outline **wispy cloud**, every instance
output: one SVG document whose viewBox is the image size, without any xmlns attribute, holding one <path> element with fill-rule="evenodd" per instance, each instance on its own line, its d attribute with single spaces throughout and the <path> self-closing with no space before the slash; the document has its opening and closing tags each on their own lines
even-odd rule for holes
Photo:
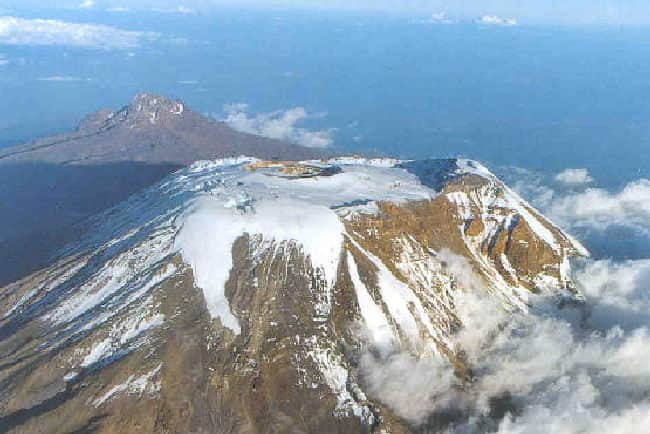
<svg viewBox="0 0 650 434">
<path fill-rule="evenodd" d="M 94 0 L 84 0 L 83 2 L 79 4 L 79 7 L 83 9 L 87 9 L 92 8 L 95 4 Z"/>
<path fill-rule="evenodd" d="M 0 21 L 0 44 L 15 45 L 58 45 L 110 49 L 134 48 L 140 44 L 143 40 L 156 38 L 158 34 L 133 31 L 128 31 L 105 25 L 95 24 L 75 23 L 49 19 L 27 19 L 10 16 L 1 16 Z"/>
<path fill-rule="evenodd" d="M 86 81 L 90 81 L 90 79 L 89 78 L 85 78 L 73 76 L 54 75 L 56 76 L 53 76 L 41 77 L 37 79 L 38 81 L 55 82 L 71 82 Z"/>
<path fill-rule="evenodd" d="M 105 10 L 108 12 L 128 12 L 131 10 L 127 7 L 123 6 L 113 6 L 115 7 L 110 7 Z"/>
<path fill-rule="evenodd" d="M 436 13 L 432 14 L 426 22 L 433 24 L 453 24 L 457 22 L 456 20 L 452 19 L 444 12 L 438 12 L 440 13 Z"/>
<path fill-rule="evenodd" d="M 588 171 L 565 171 L 551 175 L 519 168 L 509 167 L 501 173 L 510 185 L 558 225 L 569 232 L 580 237 L 599 256 L 626 258 L 632 257 L 636 258 L 645 257 L 650 254 L 650 196 L 650 180 L 643 178 L 628 182 L 623 188 L 609 189 L 597 186 L 598 180 L 592 178 Z"/>
<path fill-rule="evenodd" d="M 247 104 L 232 104 L 224 107 L 225 116 L 224 121 L 236 130 L 275 139 L 299 144 L 307 147 L 322 148 L 332 146 L 334 129 L 313 131 L 297 126 L 301 121 L 319 116 L 307 112 L 303 107 L 296 107 L 289 109 L 251 115 L 247 112 L 248 108 Z"/>
<path fill-rule="evenodd" d="M 605 260 L 591 261 L 576 273 L 579 290 L 592 301 L 589 320 L 596 329 L 605 330 L 616 326 L 629 330 L 650 324 L 650 259 L 619 261 Z"/>
<path fill-rule="evenodd" d="M 195 14 L 196 10 L 190 8 L 182 5 L 174 8 L 153 8 L 152 11 L 155 12 L 161 13 L 180 14 Z"/>
<path fill-rule="evenodd" d="M 584 191 L 565 195 L 553 200 L 548 208 L 548 212 L 557 222 L 570 226 L 585 227 L 600 230 L 604 230 L 612 226 L 625 226 L 634 228 L 650 234 L 650 179 L 641 179 L 628 183 L 621 191 L 613 193 L 601 188 L 589 188 Z"/>
<path fill-rule="evenodd" d="M 415 425 L 422 424 L 432 412 L 434 406 L 442 407 L 454 398 L 454 388 L 460 383 L 454 376 L 453 372 L 444 361 L 439 358 L 416 358 L 406 352 L 396 351 L 384 357 L 377 351 L 366 351 L 360 358 L 360 367 L 365 388 L 371 397 L 376 397 L 403 418 Z"/>
<path fill-rule="evenodd" d="M 513 27 L 518 25 L 518 21 L 513 18 L 503 18 L 499 16 L 495 15 L 483 15 L 476 21 L 478 24 L 485 25 L 494 26 Z"/>
<path fill-rule="evenodd" d="M 576 168 L 578 169 L 569 168 L 559 173 L 555 176 L 555 180 L 561 183 L 569 185 L 577 185 L 588 184 L 593 182 L 593 178 L 589 174 L 588 170 L 583 168 Z"/>
<path fill-rule="evenodd" d="M 9 60 L 2 54 L 0 54 L 0 66 L 3 66 L 9 64 Z"/>
</svg>

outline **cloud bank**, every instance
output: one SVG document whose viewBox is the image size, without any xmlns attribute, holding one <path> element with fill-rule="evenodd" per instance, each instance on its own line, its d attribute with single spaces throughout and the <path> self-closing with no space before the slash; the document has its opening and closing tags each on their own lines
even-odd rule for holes
<svg viewBox="0 0 650 434">
<path fill-rule="evenodd" d="M 549 205 L 547 211 L 551 217 L 559 223 L 572 227 L 588 228 L 602 231 L 614 226 L 630 227 L 650 235 L 650 179 L 641 179 L 629 183 L 619 192 L 613 193 L 601 188 L 589 188 L 582 192 L 564 195 L 553 199 Z"/>
<path fill-rule="evenodd" d="M 592 187 L 596 182 L 586 169 L 568 169 L 552 176 L 519 168 L 509 168 L 503 174 L 505 179 L 517 191 L 561 227 L 566 230 L 586 238 L 586 242 L 599 240 L 603 242 L 612 239 L 623 243 L 628 238 L 650 237 L 650 180 L 643 178 L 630 182 L 617 192 L 599 187 Z"/>
<path fill-rule="evenodd" d="M 389 356 L 382 358 L 372 351 L 362 356 L 360 365 L 364 384 L 370 395 L 377 397 L 403 418 L 426 432 L 472 433 L 485 432 L 533 434 L 599 432 L 617 433 L 644 432 L 650 429 L 650 342 L 650 315 L 647 308 L 650 289 L 650 261 L 633 261 L 618 263 L 607 261 L 589 261 L 576 272 L 577 284 L 585 296 L 585 303 L 559 308 L 554 300 L 535 295 L 529 312 L 507 312 L 476 283 L 473 272 L 463 259 L 447 252 L 445 261 L 451 265 L 449 271 L 464 283 L 463 290 L 456 292 L 455 301 L 463 326 L 453 337 L 456 348 L 463 350 L 471 379 L 465 382 L 453 375 L 451 366 L 434 359 L 416 359 L 398 350 Z M 637 320 L 630 323 L 629 316 L 634 316 Z"/>
<path fill-rule="evenodd" d="M 269 138 L 295 143 L 303 146 L 317 148 L 324 148 L 332 145 L 334 129 L 311 131 L 298 126 L 301 121 L 311 118 L 317 117 L 317 115 L 310 114 L 302 107 L 295 107 L 290 109 L 251 115 L 247 111 L 249 107 L 245 104 L 232 104 L 224 107 L 225 117 L 223 121 L 236 130 Z"/>
<path fill-rule="evenodd" d="M 625 330 L 630 330 L 650 324 L 650 259 L 617 262 L 610 260 L 591 261 L 576 273 L 578 287 L 592 302 L 590 307 L 589 318 L 592 325 L 599 330 L 605 330 L 612 327 L 618 326 Z"/>
<path fill-rule="evenodd" d="M 0 21 L 0 44 L 15 45 L 55 45 L 110 49 L 136 48 L 143 39 L 154 38 L 156 34 L 133 31 L 128 31 L 105 25 L 97 24 L 84 24 L 48 19 L 27 19 L 10 16 L 1 16 Z"/>
</svg>

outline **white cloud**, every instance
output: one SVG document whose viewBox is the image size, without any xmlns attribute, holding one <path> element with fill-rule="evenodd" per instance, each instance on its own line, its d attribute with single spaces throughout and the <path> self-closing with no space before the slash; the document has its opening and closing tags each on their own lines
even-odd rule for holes
<svg viewBox="0 0 650 434">
<path fill-rule="evenodd" d="M 453 372 L 443 360 L 430 358 L 416 358 L 404 352 L 396 352 L 385 357 L 369 351 L 363 354 L 360 359 L 360 366 L 363 376 L 362 380 L 367 391 L 373 396 L 377 397 L 402 417 L 416 426 L 424 423 L 434 407 L 441 407 L 443 403 L 448 404 L 454 397 L 454 388 L 459 382 L 455 377 Z"/>
<path fill-rule="evenodd" d="M 2 54 L 0 54 L 0 66 L 3 66 L 9 64 L 9 60 Z"/>
<path fill-rule="evenodd" d="M 612 191 L 602 188 L 590 187 L 586 184 L 560 182 L 556 175 L 551 176 L 519 168 L 507 167 L 502 171 L 502 175 L 512 187 L 559 226 L 571 233 L 577 235 L 600 256 L 605 255 L 622 258 L 634 257 L 638 258 L 650 255 L 650 248 L 644 247 L 644 243 L 650 243 L 650 180 L 643 178 L 630 182 L 618 191 Z M 571 180 L 584 180 L 592 178 L 587 172 L 586 178 L 581 175 L 571 176 Z"/>
<path fill-rule="evenodd" d="M 429 18 L 427 22 L 429 23 L 436 24 L 452 24 L 456 23 L 456 21 L 448 17 L 446 13 L 444 12 L 441 12 L 437 13 L 433 13 Z"/>
<path fill-rule="evenodd" d="M 66 76 L 56 75 L 54 76 L 43 77 L 36 79 L 39 81 L 60 82 L 67 82 L 84 81 L 88 81 L 89 79 L 73 76 Z"/>
<path fill-rule="evenodd" d="M 461 21 L 458 19 L 452 18 L 445 12 L 436 12 L 427 17 L 423 19 L 417 19 L 413 20 L 414 23 L 425 24 L 442 25 L 458 24 Z"/>
<path fill-rule="evenodd" d="M 565 195 L 552 200 L 546 211 L 556 222 L 572 227 L 592 228 L 598 230 L 605 230 L 612 226 L 619 226 L 630 227 L 650 233 L 650 179 L 640 179 L 629 183 L 619 193 L 611 193 L 606 190 L 598 188 L 590 188 L 582 192 Z"/>
<path fill-rule="evenodd" d="M 317 115 L 310 114 L 302 107 L 295 107 L 290 109 L 252 115 L 247 114 L 248 105 L 244 104 L 232 104 L 224 107 L 225 115 L 224 121 L 233 128 L 239 131 L 259 135 L 264 137 L 296 143 L 307 147 L 322 148 L 332 146 L 334 129 L 312 131 L 297 126 L 299 122 L 311 118 L 317 117 Z"/>
<path fill-rule="evenodd" d="M 3 15 L 0 19 L 0 44 L 17 45 L 60 45 L 108 49 L 131 48 L 138 46 L 143 39 L 156 37 L 156 34 L 133 31 L 127 31 L 105 25 L 75 23 L 49 19 L 26 19 Z"/>
<path fill-rule="evenodd" d="M 629 329 L 650 323 L 650 259 L 619 262 L 608 260 L 591 261 L 576 274 L 579 289 L 592 301 L 589 320 L 592 325 L 599 329 L 606 329 L 618 325 L 625 329 Z"/>
<path fill-rule="evenodd" d="M 95 4 L 94 0 L 85 0 L 81 3 L 80 3 L 79 7 L 83 9 L 87 9 L 92 8 Z"/>
<path fill-rule="evenodd" d="M 589 263 L 577 273 L 578 284 L 586 296 L 585 311 L 591 314 L 586 321 L 568 322 L 553 314 L 516 315 L 511 325 L 498 334 L 487 349 L 480 353 L 481 369 L 488 375 L 476 382 L 480 392 L 490 396 L 504 385 L 520 404 L 520 410 L 504 419 L 499 425 L 499 433 L 598 432 L 646 432 L 650 427 L 650 402 L 647 391 L 650 386 L 650 365 L 646 362 L 650 354 L 650 317 L 647 313 L 648 299 L 647 293 L 650 288 L 650 264 L 646 261 L 631 261 L 624 263 L 598 261 Z M 588 326 L 595 322 L 602 327 L 602 332 L 596 332 Z M 629 321 L 630 314 L 638 318 L 634 324 Z"/>
<path fill-rule="evenodd" d="M 494 15 L 482 15 L 477 21 L 477 23 L 484 25 L 500 26 L 509 27 L 517 26 L 518 24 L 517 20 L 513 18 L 504 18 Z"/>
<path fill-rule="evenodd" d="M 605 432 L 615 434 L 626 434 L 646 431 L 650 425 L 650 405 L 646 403 L 631 406 L 619 411 L 609 411 L 598 406 L 594 402 L 607 400 L 609 396 L 603 396 L 586 375 L 575 378 L 565 377 L 552 384 L 552 392 L 562 394 L 562 398 L 549 404 L 542 402 L 529 405 L 517 419 L 510 414 L 499 426 L 498 434 L 507 434 L 590 433 Z"/>
<path fill-rule="evenodd" d="M 111 12 L 129 12 L 130 10 L 129 8 L 122 6 L 114 6 L 116 7 L 111 7 L 106 9 L 106 11 Z"/>
<path fill-rule="evenodd" d="M 196 12 L 195 10 L 182 5 L 174 8 L 165 9 L 167 8 L 152 8 L 152 12 L 165 13 L 186 14 L 195 14 Z"/>
<path fill-rule="evenodd" d="M 362 355 L 360 362 L 363 384 L 371 397 L 376 397 L 412 423 L 442 431 L 437 423 L 451 420 L 446 427 L 448 433 L 490 432 L 524 434 L 596 432 L 647 432 L 650 428 L 650 363 L 650 260 L 621 262 L 605 261 L 587 261 L 575 274 L 578 287 L 586 297 L 583 304 L 558 308 L 555 300 L 532 295 L 530 312 L 508 312 L 486 292 L 465 259 L 448 252 L 441 252 L 447 271 L 456 277 L 462 289 L 455 294 L 453 302 L 464 326 L 452 337 L 456 347 L 464 351 L 464 358 L 472 373 L 472 380 L 459 386 L 459 380 L 452 375 L 452 368 L 436 359 L 415 359 L 402 353 L 395 353 L 383 359 L 371 352 Z"/>
<path fill-rule="evenodd" d="M 568 168 L 555 176 L 555 180 L 561 183 L 569 185 L 576 185 L 587 184 L 593 182 L 593 178 L 589 174 L 588 170 L 584 168 Z"/>
</svg>

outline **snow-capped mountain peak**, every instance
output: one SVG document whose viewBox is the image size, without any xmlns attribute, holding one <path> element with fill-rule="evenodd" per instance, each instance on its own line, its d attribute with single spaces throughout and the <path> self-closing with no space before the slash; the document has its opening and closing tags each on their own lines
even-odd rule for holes
<svg viewBox="0 0 650 434">
<path fill-rule="evenodd" d="M 88 236 L 64 249 L 55 265 L 2 289 L 0 344 L 4 364 L 13 364 L 2 379 L 12 400 L 5 403 L 5 415 L 37 408 L 56 398 L 71 430 L 102 414 L 104 427 L 134 427 L 138 424 L 164 424 L 178 431 L 191 431 L 191 426 L 236 426 L 244 432 L 265 432 L 264 420 L 281 415 L 287 427 L 300 425 L 300 415 L 309 414 L 309 425 L 327 431 L 405 432 L 407 425 L 364 389 L 356 364 L 360 353 L 369 349 L 382 353 L 398 351 L 452 365 L 461 379 L 467 377 L 472 367 L 453 337 L 464 324 L 459 308 L 469 287 L 478 288 L 504 310 L 526 311 L 538 293 L 580 302 L 570 278 L 570 257 L 588 253 L 501 182 L 481 164 L 470 160 L 405 161 L 388 159 L 343 158 L 294 162 L 270 161 L 243 157 L 197 162 L 87 222 Z M 35 410 L 7 429 L 38 424 L 49 415 Z M 160 103 L 144 95 L 134 101 L 135 110 L 148 113 Z M 184 412 L 185 405 L 202 409 Z"/>
</svg>

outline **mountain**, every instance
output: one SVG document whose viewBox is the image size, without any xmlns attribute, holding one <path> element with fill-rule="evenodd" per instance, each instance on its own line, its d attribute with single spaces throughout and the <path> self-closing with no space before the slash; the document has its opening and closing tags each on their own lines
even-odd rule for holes
<svg viewBox="0 0 650 434">
<path fill-rule="evenodd" d="M 526 311 L 534 297 L 544 294 L 560 304 L 581 303 L 582 297 L 570 279 L 570 258 L 587 254 L 583 247 L 546 219 L 480 164 L 469 160 L 402 161 L 341 158 L 297 162 L 267 161 L 245 157 L 197 162 L 86 222 L 86 236 L 60 251 L 55 264 L 0 289 L 0 431 L 9 432 L 308 433 L 388 433 L 431 432 L 445 427 L 458 414 L 427 414 L 424 424 L 392 405 L 388 394 L 399 393 L 399 384 L 387 392 L 373 387 L 373 370 L 363 370 L 371 362 L 396 354 L 451 366 L 461 389 L 477 375 L 455 337 L 465 326 L 461 308 L 471 286 L 481 287 L 486 298 L 506 311 Z M 504 397 L 489 405 L 509 405 Z"/>
<path fill-rule="evenodd" d="M 24 145 L 0 150 L 0 162 L 4 164 L 23 162 L 36 162 L 66 164 L 102 164 L 129 161 L 136 161 L 151 164 L 170 164 L 184 166 L 198 160 L 220 158 L 245 154 L 267 159 L 301 159 L 318 157 L 324 153 L 313 149 L 236 131 L 226 124 L 192 111 L 181 101 L 168 99 L 162 96 L 142 93 L 135 96 L 131 103 L 117 111 L 104 109 L 85 117 L 79 124 L 75 132 L 37 140 Z"/>
<path fill-rule="evenodd" d="M 224 123 L 194 112 L 182 102 L 144 93 L 136 96 L 130 104 L 117 111 L 103 110 L 87 116 L 74 132 L 36 140 L 27 144 L 0 150 L 0 211 L 6 224 L 0 225 L 0 284 L 9 282 L 49 264 L 50 256 L 60 247 L 81 234 L 72 224 L 122 201 L 132 194 L 159 181 L 165 176 L 194 161 L 234 156 L 244 154 L 267 159 L 301 159 L 323 157 L 326 152 L 235 131 Z"/>
</svg>

